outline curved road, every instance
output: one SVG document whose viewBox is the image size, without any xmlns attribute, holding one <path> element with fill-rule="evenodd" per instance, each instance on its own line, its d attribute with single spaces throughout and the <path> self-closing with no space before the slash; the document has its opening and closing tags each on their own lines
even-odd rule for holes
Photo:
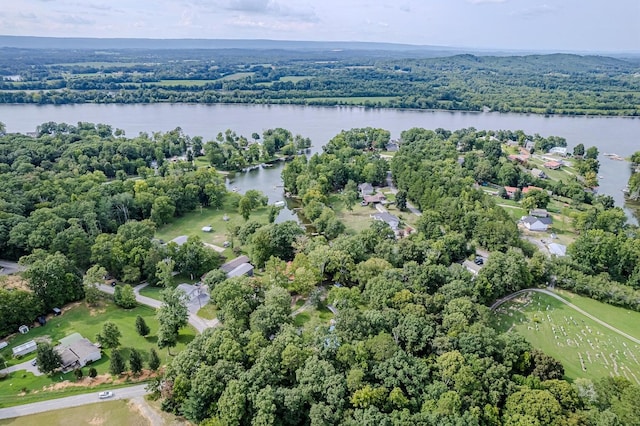
<svg viewBox="0 0 640 426">
<path fill-rule="evenodd" d="M 535 288 L 529 288 L 531 289 L 526 289 L 515 292 L 498 300 L 491 305 L 491 310 L 494 310 L 502 304 L 520 295 L 530 292 L 536 292 L 551 296 L 599 324 L 626 338 L 637 344 L 640 344 L 640 340 L 616 328 L 594 316 L 566 300 L 550 290 Z"/>
<path fill-rule="evenodd" d="M 42 412 L 67 408 L 106 401 L 125 399 L 129 399 L 143 396 L 147 393 L 146 389 L 146 385 L 137 385 L 113 390 L 114 394 L 113 398 L 103 399 L 98 399 L 98 390 L 91 393 L 61 398 L 23 405 L 0 409 L 0 419 L 9 419 Z"/>
<path fill-rule="evenodd" d="M 219 326 L 220 322 L 217 318 L 213 320 L 207 320 L 202 318 L 191 312 L 189 312 L 188 322 L 201 334 L 205 329 Z M 147 285 L 145 284 L 134 287 L 134 294 L 138 303 L 157 309 L 161 306 L 162 302 L 152 298 L 145 296 L 139 294 L 140 289 Z M 102 291 L 109 294 L 114 294 L 114 287 L 107 285 L 101 284 L 97 287 Z"/>
</svg>

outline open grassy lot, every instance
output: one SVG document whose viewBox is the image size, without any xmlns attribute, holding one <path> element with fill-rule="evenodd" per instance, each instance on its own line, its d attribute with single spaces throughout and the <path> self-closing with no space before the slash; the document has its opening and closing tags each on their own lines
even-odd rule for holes
<svg viewBox="0 0 640 426">
<path fill-rule="evenodd" d="M 216 318 L 217 316 L 217 310 L 216 308 L 213 304 L 209 303 L 198 310 L 197 315 L 205 319 L 212 320 Z"/>
<path fill-rule="evenodd" d="M 310 307 L 296 315 L 294 318 L 293 324 L 297 327 L 303 327 L 309 330 L 312 330 L 319 326 L 329 326 L 332 318 L 333 320 L 333 313 L 329 309 L 324 306 L 319 307 L 318 309 Z"/>
<path fill-rule="evenodd" d="M 500 330 L 517 332 L 524 336 L 534 347 L 539 349 L 561 361 L 565 369 L 565 376 L 571 380 L 582 377 L 595 379 L 611 375 L 625 377 L 634 383 L 640 384 L 640 345 L 599 324 L 558 300 L 547 295 L 535 293 L 530 294 L 506 303 L 497 309 L 496 324 Z M 640 331 L 632 325 L 637 323 L 638 317 L 618 308 L 595 301 L 572 295 L 569 301 L 611 325 L 639 339 Z M 569 296 L 564 291 L 561 296 Z M 621 311 L 626 313 L 621 319 Z"/>
<path fill-rule="evenodd" d="M 360 204 L 360 200 L 353 206 L 351 211 L 347 209 L 339 194 L 332 194 L 329 198 L 329 203 L 335 212 L 338 219 L 345 224 L 347 231 L 353 233 L 359 232 L 370 227 L 374 219 L 371 216 L 379 212 L 373 205 L 363 206 Z M 415 228 L 417 222 L 419 218 L 408 211 L 401 211 L 393 204 L 388 204 L 384 206 L 389 213 L 398 217 L 404 225 L 408 225 Z M 381 188 L 381 192 L 387 197 L 387 201 L 395 201 L 395 195 L 389 192 L 387 188 Z"/>
<path fill-rule="evenodd" d="M 112 321 L 117 325 L 122 335 L 120 339 L 120 348 L 123 352 L 124 357 L 128 360 L 130 349 L 135 348 L 141 351 L 145 364 L 147 361 L 150 348 L 156 347 L 158 323 L 155 317 L 155 309 L 143 306 L 128 310 L 123 309 L 105 301 L 102 307 L 90 308 L 83 303 L 77 303 L 60 316 L 51 318 L 45 326 L 33 328 L 26 335 L 17 335 L 9 340 L 9 346 L 0 352 L 8 361 L 8 365 L 24 362 L 35 357 L 34 353 L 17 360 L 12 358 L 11 348 L 17 345 L 33 339 L 37 340 L 48 340 L 55 344 L 61 338 L 76 332 L 94 342 L 96 334 L 100 332 L 105 321 Z M 7 406 L 50 399 L 51 392 L 42 392 L 43 388 L 68 380 L 74 381 L 72 372 L 63 375 L 57 374 L 52 377 L 46 376 L 35 376 L 31 373 L 20 371 L 10 374 L 6 379 L 0 382 L 0 405 Z M 196 331 L 189 326 L 181 330 L 178 345 L 171 350 L 173 354 L 182 350 L 195 337 Z M 101 374 L 108 373 L 111 350 L 107 349 L 102 352 L 102 359 L 90 365 Z M 135 319 L 137 315 L 142 316 L 151 329 L 150 336 L 140 337 L 135 330 Z M 55 392 L 57 398 L 83 392 L 83 388 L 66 388 Z M 157 350 L 164 365 L 170 360 L 167 350 Z M 86 376 L 89 367 L 83 369 Z"/>
<path fill-rule="evenodd" d="M 30 415 L 12 419 L 0 420 L 0 425 L 40 426 L 45 424 L 51 426 L 59 425 L 63 426 L 70 425 L 81 425 L 146 426 L 150 424 L 148 420 L 140 414 L 137 408 L 125 400 L 118 400 L 98 403 L 85 406 L 69 408 Z"/>
<path fill-rule="evenodd" d="M 220 209 L 210 208 L 205 208 L 190 212 L 157 230 L 155 237 L 167 242 L 178 236 L 185 235 L 189 236 L 196 235 L 200 237 L 203 242 L 213 244 L 222 247 L 224 242 L 230 240 L 229 230 L 232 225 L 241 225 L 245 223 L 237 208 L 233 206 L 233 196 L 226 197 L 223 205 Z M 252 212 L 249 220 L 256 221 L 266 224 L 268 223 L 268 207 L 262 207 Z M 229 249 L 222 253 L 225 257 L 233 257 L 231 249 Z M 201 230 L 205 226 L 211 226 L 214 230 L 208 233 Z M 228 217 L 228 221 L 222 220 L 225 215 Z M 236 247 L 239 242 L 235 240 Z"/>
<path fill-rule="evenodd" d="M 152 298 L 157 300 L 162 301 L 160 293 L 164 288 L 164 287 L 148 285 L 140 289 L 139 293 L 144 296 Z M 172 277 L 173 285 L 177 286 L 182 283 L 193 284 L 199 281 L 201 277 L 196 277 L 192 279 L 188 276 L 184 274 L 179 274 Z"/>
</svg>

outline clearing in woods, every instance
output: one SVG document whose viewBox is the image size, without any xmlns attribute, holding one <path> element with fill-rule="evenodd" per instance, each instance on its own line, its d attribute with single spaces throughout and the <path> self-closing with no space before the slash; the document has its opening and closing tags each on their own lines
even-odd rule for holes
<svg viewBox="0 0 640 426">
<path fill-rule="evenodd" d="M 607 376 L 623 376 L 633 383 L 640 384 L 640 345 L 592 320 L 559 300 L 545 294 L 529 292 L 502 305 L 496 309 L 498 326 L 501 331 L 516 331 L 525 337 L 534 347 L 539 349 L 561 361 L 565 369 L 565 376 L 571 380 L 581 377 L 595 379 Z M 622 330 L 636 338 L 640 338 L 640 331 L 627 329 L 628 316 L 640 316 L 640 314 L 595 301 L 589 299 L 588 306 L 581 306 L 583 301 L 571 300 L 576 296 L 564 291 L 562 297 L 582 308 L 589 313 L 612 326 Z"/>
</svg>

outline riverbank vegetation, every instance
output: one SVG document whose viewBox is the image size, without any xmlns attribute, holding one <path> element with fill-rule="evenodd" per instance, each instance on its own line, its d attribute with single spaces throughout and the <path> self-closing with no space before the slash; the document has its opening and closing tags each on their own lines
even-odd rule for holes
<svg viewBox="0 0 640 426">
<path fill-rule="evenodd" d="M 640 68 L 637 61 L 596 56 L 583 56 L 564 54 L 517 56 L 474 56 L 469 54 L 440 57 L 426 57 L 418 52 L 392 53 L 345 50 L 331 51 L 304 50 L 269 52 L 258 50 L 110 50 L 106 51 L 15 49 L 4 48 L 0 57 L 0 75 L 9 77 L 0 80 L 0 103 L 66 104 L 71 103 L 142 103 L 165 102 L 289 104 L 308 105 L 359 105 L 369 107 L 514 112 L 546 114 L 636 115 L 640 113 L 640 85 L 636 76 Z"/>
</svg>

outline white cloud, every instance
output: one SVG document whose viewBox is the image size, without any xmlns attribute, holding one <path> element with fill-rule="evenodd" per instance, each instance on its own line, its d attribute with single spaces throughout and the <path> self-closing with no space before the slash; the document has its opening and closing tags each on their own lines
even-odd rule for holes
<svg viewBox="0 0 640 426">
<path fill-rule="evenodd" d="M 515 16 L 519 16 L 527 18 L 532 18 L 537 16 L 544 15 L 557 12 L 558 8 L 554 6 L 551 6 L 547 4 L 537 5 L 532 7 L 512 12 L 511 15 Z"/>
</svg>

